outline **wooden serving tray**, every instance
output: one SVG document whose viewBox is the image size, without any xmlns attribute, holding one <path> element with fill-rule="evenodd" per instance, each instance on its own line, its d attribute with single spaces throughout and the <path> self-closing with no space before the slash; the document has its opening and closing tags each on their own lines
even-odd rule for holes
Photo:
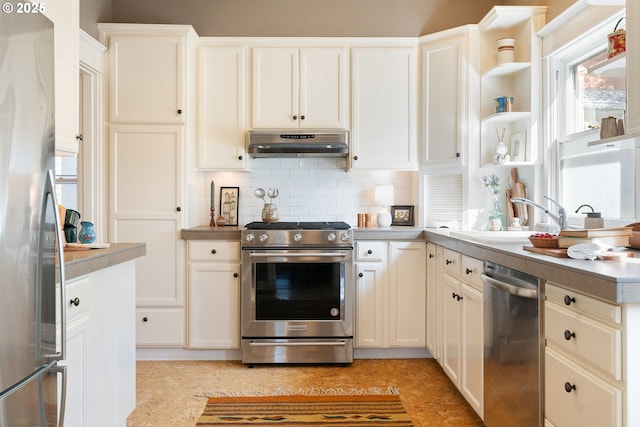
<svg viewBox="0 0 640 427">
<path fill-rule="evenodd" d="M 529 251 L 541 254 L 543 254 L 555 257 L 564 258 L 568 257 L 566 248 L 543 248 L 531 246 L 523 246 L 523 249 Z"/>
</svg>

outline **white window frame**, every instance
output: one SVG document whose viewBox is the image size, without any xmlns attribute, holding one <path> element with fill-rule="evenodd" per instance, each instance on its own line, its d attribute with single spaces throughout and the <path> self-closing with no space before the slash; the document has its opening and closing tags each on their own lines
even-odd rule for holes
<svg viewBox="0 0 640 427">
<path fill-rule="evenodd" d="M 591 56 L 606 46 L 607 36 L 613 29 L 618 20 L 626 14 L 623 10 L 603 20 L 599 25 L 589 29 L 583 34 L 551 54 L 545 59 L 546 65 L 545 91 L 548 97 L 547 104 L 547 118 L 549 126 L 546 137 L 548 138 L 547 151 L 545 158 L 549 176 L 548 191 L 555 200 L 562 201 L 561 186 L 561 162 L 564 156 L 571 156 L 593 150 L 587 143 L 599 140 L 599 131 L 589 131 L 570 134 L 568 129 L 569 117 L 576 113 L 568 99 L 569 94 L 573 94 L 572 81 L 570 73 L 573 65 Z M 565 206 L 571 223 L 581 225 L 584 215 L 575 214 L 572 206 Z M 618 141 L 612 149 L 621 149 L 628 148 L 626 143 Z M 628 223 L 630 218 L 618 218 L 607 223 Z"/>
</svg>

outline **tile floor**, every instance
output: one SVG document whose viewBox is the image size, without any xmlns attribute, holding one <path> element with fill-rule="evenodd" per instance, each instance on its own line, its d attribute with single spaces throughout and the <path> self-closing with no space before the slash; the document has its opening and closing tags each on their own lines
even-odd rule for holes
<svg viewBox="0 0 640 427">
<path fill-rule="evenodd" d="M 137 363 L 137 407 L 128 418 L 127 427 L 193 427 L 204 407 L 208 395 L 241 393 L 250 394 L 272 394 L 290 390 L 296 392 L 312 389 L 327 389 L 340 388 L 346 391 L 353 389 L 386 389 L 390 387 L 399 389 L 402 402 L 417 427 L 427 426 L 482 427 L 482 422 L 446 376 L 436 361 L 432 359 L 366 360 L 359 359 L 349 366 L 297 366 L 261 365 L 251 368 L 243 365 L 238 361 L 141 361 Z"/>
</svg>

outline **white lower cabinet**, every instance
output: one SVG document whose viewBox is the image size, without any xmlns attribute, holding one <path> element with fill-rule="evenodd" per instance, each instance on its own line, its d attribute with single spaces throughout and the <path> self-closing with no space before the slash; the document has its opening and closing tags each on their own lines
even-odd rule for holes
<svg viewBox="0 0 640 427">
<path fill-rule="evenodd" d="M 182 227 L 184 214 L 184 130 L 182 125 L 109 125 L 110 238 L 111 242 L 146 242 L 146 256 L 138 261 L 136 298 L 138 309 L 136 323 L 138 346 L 160 346 L 183 347 L 185 342 L 184 275 L 184 243 L 179 237 L 179 231 Z"/>
<path fill-rule="evenodd" d="M 442 287 L 438 285 L 441 275 L 439 266 L 443 248 L 432 243 L 428 243 L 426 256 L 427 274 L 426 282 L 427 290 L 426 327 L 426 344 L 427 348 L 438 362 L 442 365 L 442 339 L 441 316 Z"/>
<path fill-rule="evenodd" d="M 66 357 L 60 364 L 67 367 L 67 388 L 65 414 L 65 425 L 75 427 L 93 426 L 106 427 L 126 425 L 126 419 L 135 407 L 135 382 L 136 378 L 135 334 L 132 327 L 135 317 L 135 262 L 128 262 L 97 271 L 88 275 L 68 281 L 66 285 L 67 298 Z"/>
<path fill-rule="evenodd" d="M 359 241 L 356 245 L 356 303 L 355 344 L 357 348 L 423 348 L 425 344 L 425 263 L 426 245 L 422 242 L 405 242 Z"/>
<path fill-rule="evenodd" d="M 86 276 L 66 283 L 67 308 L 66 341 L 66 359 L 59 364 L 66 366 L 67 374 L 67 389 L 65 415 L 65 424 L 71 426 L 82 426 L 87 425 L 86 395 L 87 391 L 87 377 L 88 339 L 91 301 L 89 292 L 91 284 Z"/>
<path fill-rule="evenodd" d="M 240 243 L 233 241 L 188 241 L 188 347 L 193 348 L 222 349 L 240 349 Z"/>
<path fill-rule="evenodd" d="M 624 387 L 622 307 L 597 300 L 577 292 L 565 289 L 552 283 L 546 283 L 545 317 L 545 416 L 547 424 L 557 427 L 573 426 L 590 427 L 619 427 L 625 425 L 623 418 L 623 391 Z"/>
<path fill-rule="evenodd" d="M 441 357 L 440 362 L 445 372 L 460 391 L 474 410 L 482 417 L 483 413 L 484 366 L 483 317 L 483 293 L 481 275 L 483 268 L 483 262 L 448 249 L 443 249 L 440 262 L 441 284 L 434 284 L 441 287 L 441 311 L 430 315 L 430 319 L 434 319 L 442 327 Z"/>
</svg>

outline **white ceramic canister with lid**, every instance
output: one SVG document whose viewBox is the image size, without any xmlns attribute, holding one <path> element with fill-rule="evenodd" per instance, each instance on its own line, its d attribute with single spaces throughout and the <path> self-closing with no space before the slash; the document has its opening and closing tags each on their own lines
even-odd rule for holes
<svg viewBox="0 0 640 427">
<path fill-rule="evenodd" d="M 510 63 L 515 61 L 515 56 L 514 52 L 515 40 L 514 38 L 503 38 L 496 40 L 497 52 L 497 63 L 500 64 L 506 63 Z"/>
</svg>

